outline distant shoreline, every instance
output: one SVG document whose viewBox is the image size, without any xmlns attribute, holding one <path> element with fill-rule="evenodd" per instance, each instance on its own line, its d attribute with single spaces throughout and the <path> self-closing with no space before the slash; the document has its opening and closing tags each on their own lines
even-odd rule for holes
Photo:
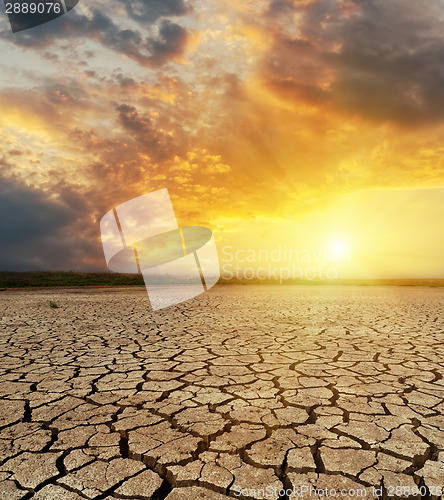
<svg viewBox="0 0 444 500">
<path fill-rule="evenodd" d="M 144 286 L 143 278 L 137 274 L 120 274 L 105 272 L 88 273 L 84 272 L 47 271 L 19 272 L 0 271 L 0 290 L 15 288 L 38 288 L 69 287 L 113 287 Z M 281 285 L 332 286 L 411 286 L 444 287 L 444 279 L 355 279 L 317 280 L 285 280 Z M 225 285 L 280 285 L 279 281 L 271 280 L 230 280 L 220 279 L 218 284 Z"/>
<path fill-rule="evenodd" d="M 267 280 L 269 281 L 261 280 L 252 281 L 242 280 L 243 281 L 235 280 L 220 280 L 218 284 L 230 285 L 233 284 L 241 284 L 246 285 L 250 284 L 261 285 L 296 285 L 319 286 L 419 286 L 440 287 L 444 287 L 444 279 L 336 279 L 334 280 L 286 280 L 281 283 L 277 280 Z"/>
</svg>

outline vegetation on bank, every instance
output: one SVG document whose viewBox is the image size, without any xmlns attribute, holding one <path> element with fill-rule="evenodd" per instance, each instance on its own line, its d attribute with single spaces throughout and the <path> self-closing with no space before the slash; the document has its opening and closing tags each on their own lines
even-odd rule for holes
<svg viewBox="0 0 444 500">
<path fill-rule="evenodd" d="M 64 272 L 60 271 L 54 272 L 47 271 L 31 272 L 7 272 L 0 271 L 0 288 L 59 287 L 96 286 L 116 286 L 145 285 L 142 276 L 137 274 L 120 274 L 108 272 L 94 273 L 72 272 Z"/>
</svg>

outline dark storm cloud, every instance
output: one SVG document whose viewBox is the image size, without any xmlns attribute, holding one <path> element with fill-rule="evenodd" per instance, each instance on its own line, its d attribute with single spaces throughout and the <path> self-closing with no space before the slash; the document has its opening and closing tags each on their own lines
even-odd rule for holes
<svg viewBox="0 0 444 500">
<path fill-rule="evenodd" d="M 275 42 L 272 53 L 268 56 L 264 72 L 272 87 L 288 96 L 324 104 L 326 101 L 350 113 L 358 113 L 375 120 L 393 120 L 400 124 L 409 125 L 442 119 L 444 115 L 444 5 L 437 0 L 431 0 L 427 3 L 401 0 L 350 0 L 343 2 L 332 0 L 325 0 L 309 5 L 293 6 L 293 12 L 299 11 L 302 20 L 298 26 L 299 36 L 290 35 L 281 29 L 275 29 Z M 289 3 L 275 0 L 267 13 L 268 19 L 275 19 L 280 10 L 288 11 Z M 331 78 L 329 85 L 322 85 Z"/>
<path fill-rule="evenodd" d="M 130 17 L 135 20 L 142 23 L 154 23 L 161 17 L 182 16 L 188 13 L 190 10 L 189 6 L 182 0 L 120 0 L 124 5 L 127 12 Z"/>
<path fill-rule="evenodd" d="M 162 64 L 171 58 L 181 55 L 185 46 L 187 39 L 187 31 L 179 25 L 166 20 L 161 20 L 159 28 L 159 33 L 158 37 L 147 38 L 147 47 L 151 55 L 148 60 L 157 65 Z"/>
<path fill-rule="evenodd" d="M 88 38 L 98 41 L 108 48 L 125 55 L 137 61 L 142 65 L 149 66 L 161 65 L 173 58 L 181 55 L 185 48 L 188 36 L 187 30 L 179 25 L 166 19 L 161 19 L 157 25 L 147 23 L 146 27 L 150 34 L 131 29 L 121 29 L 115 21 L 96 8 L 90 18 L 74 10 L 50 23 L 20 33 L 12 34 L 5 29 L 0 35 L 4 39 L 25 47 L 39 50 L 48 48 L 53 43 L 59 40 L 66 41 L 76 38 Z M 155 34 L 152 34 L 153 26 Z"/>
<path fill-rule="evenodd" d="M 95 244 L 92 235 L 82 231 L 82 220 L 87 214 L 88 206 L 84 199 L 67 187 L 60 189 L 57 198 L 51 197 L 49 193 L 27 186 L 17 180 L 3 177 L 0 172 L 0 253 L 0 270 L 76 269 L 83 268 L 85 261 L 91 260 L 99 255 L 100 246 Z"/>
<path fill-rule="evenodd" d="M 159 130 L 155 123 L 154 124 L 148 113 L 140 113 L 135 107 L 125 104 L 117 106 L 118 119 L 123 128 L 126 133 L 128 142 L 133 141 L 138 144 L 139 151 L 147 153 L 154 161 L 159 161 L 170 157 L 178 152 L 178 145 L 174 143 L 171 136 Z"/>
<path fill-rule="evenodd" d="M 37 236 L 55 231 L 59 228 L 64 226 L 73 220 L 72 214 L 68 207 L 59 201 L 54 202 L 46 199 L 42 192 L 18 184 L 14 184 L 13 181 L 2 179 L 0 190 L 0 208 L 2 215 L 0 222 L 0 232 L 3 242 L 6 240 L 18 244 L 22 244 L 30 240 L 34 240 Z"/>
<path fill-rule="evenodd" d="M 138 112 L 135 107 L 125 104 L 117 106 L 118 115 L 121 123 L 125 129 L 135 133 L 141 137 L 141 139 L 145 139 L 152 140 L 154 133 L 154 128 L 149 117 L 145 115 L 140 116 Z"/>
<path fill-rule="evenodd" d="M 117 82 L 120 87 L 125 89 L 132 88 L 137 88 L 137 82 L 133 79 L 129 77 L 125 76 L 121 73 L 120 73 L 115 76 L 116 83 Z"/>
<path fill-rule="evenodd" d="M 278 15 L 291 12 L 293 9 L 293 5 L 290 1 L 286 0 L 272 0 L 270 3 L 267 14 L 270 16 Z"/>
</svg>

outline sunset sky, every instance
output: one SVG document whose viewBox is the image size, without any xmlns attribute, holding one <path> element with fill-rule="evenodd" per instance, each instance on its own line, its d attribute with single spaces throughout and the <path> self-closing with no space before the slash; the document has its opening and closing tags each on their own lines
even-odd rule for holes
<svg viewBox="0 0 444 500">
<path fill-rule="evenodd" d="M 440 0 L 98 0 L 81 2 L 67 14 L 43 26 L 13 34 L 2 6 L 0 25 L 0 270 L 106 270 L 99 230 L 99 220 L 109 209 L 136 196 L 167 187 L 180 225 L 205 225 L 213 230 L 222 264 L 224 255 L 241 250 L 270 250 L 283 247 L 314 252 L 324 249 L 349 256 L 339 267 L 340 277 L 373 278 L 381 277 L 444 278 L 444 2 Z"/>
</svg>

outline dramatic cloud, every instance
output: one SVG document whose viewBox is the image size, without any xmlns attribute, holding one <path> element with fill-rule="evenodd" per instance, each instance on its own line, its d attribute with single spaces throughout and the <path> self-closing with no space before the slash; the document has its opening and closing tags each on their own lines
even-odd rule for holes
<svg viewBox="0 0 444 500">
<path fill-rule="evenodd" d="M 124 6 L 129 16 L 133 19 L 141 23 L 155 23 L 160 17 L 182 16 L 190 12 L 190 7 L 182 0 L 119 0 Z"/>
<path fill-rule="evenodd" d="M 303 100 L 323 106 L 328 103 L 350 113 L 359 113 L 373 120 L 389 120 L 408 126 L 440 119 L 444 116 L 444 72 L 442 68 L 444 53 L 444 24 L 442 3 L 436 0 L 425 3 L 395 0 L 389 2 L 382 0 L 366 0 L 352 1 L 327 0 L 305 4 L 274 1 L 266 17 L 277 20 L 270 29 L 274 30 L 274 45 L 265 60 L 264 77 L 268 79 L 270 86 L 278 93 L 282 92 L 290 98 Z M 291 35 L 278 27 L 289 14 L 293 15 L 294 29 Z"/>
<path fill-rule="evenodd" d="M 41 270 L 45 269 L 66 270 L 78 268 L 79 261 L 84 262 L 83 266 L 90 269 L 97 268 L 96 264 L 89 265 L 98 259 L 97 245 L 89 239 L 88 231 L 82 231 L 82 238 L 78 238 L 79 230 L 88 211 L 88 204 L 85 199 L 81 199 L 68 188 L 60 189 L 56 197 L 49 196 L 40 190 L 29 187 L 18 181 L 0 177 L 0 230 L 1 239 L 0 252 L 1 270 Z"/>
<path fill-rule="evenodd" d="M 143 193 L 168 187 L 180 223 L 209 225 L 214 228 L 216 237 L 266 245 L 277 240 L 276 226 L 286 235 L 292 234 L 292 224 L 305 214 L 327 209 L 344 195 L 380 189 L 423 189 L 418 197 L 426 201 L 426 189 L 443 185 L 444 52 L 443 5 L 437 0 L 421 3 L 411 0 L 260 0 L 253 2 L 194 1 L 174 0 L 97 0 L 92 6 L 82 2 L 68 14 L 43 26 L 13 35 L 4 22 L 0 28 L 2 83 L 0 87 L 0 131 L 1 209 L 13 214 L 0 221 L 0 268 L 104 269 L 98 229 L 100 217 L 113 207 Z"/>
<path fill-rule="evenodd" d="M 79 43 L 86 39 L 100 43 L 105 47 L 137 61 L 140 64 L 148 67 L 161 65 L 172 59 L 179 57 L 184 53 L 188 38 L 188 31 L 178 24 L 163 17 L 157 24 L 158 16 L 145 23 L 142 33 L 140 27 L 122 29 L 120 25 L 99 9 L 93 7 L 90 14 L 81 14 L 76 8 L 68 14 L 51 22 L 32 29 L 12 35 L 6 27 L 0 35 L 4 39 L 30 49 L 38 50 L 50 48 L 54 43 L 66 40 L 68 33 L 71 40 L 75 39 Z M 168 14 L 167 8 L 164 15 L 181 15 L 179 14 Z"/>
</svg>

